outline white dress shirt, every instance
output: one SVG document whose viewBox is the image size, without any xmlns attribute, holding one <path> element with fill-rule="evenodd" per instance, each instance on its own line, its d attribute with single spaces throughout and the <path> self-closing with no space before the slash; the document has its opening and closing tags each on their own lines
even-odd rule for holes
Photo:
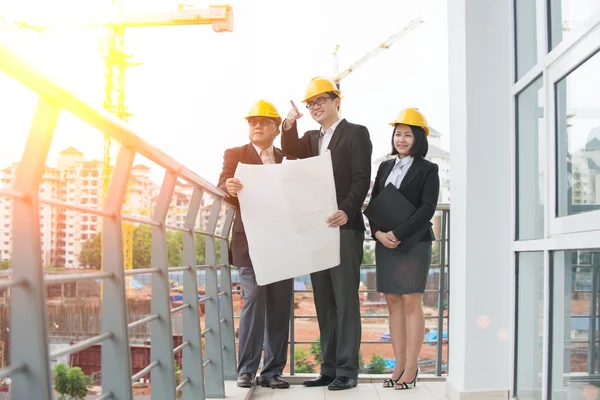
<svg viewBox="0 0 600 400">
<path fill-rule="evenodd" d="M 339 119 L 325 132 L 323 132 L 323 128 L 321 128 L 319 135 L 319 155 L 323 154 L 327 149 L 331 140 L 332 137 L 335 130 L 342 120 L 343 119 Z"/>
<path fill-rule="evenodd" d="M 275 164 L 276 162 L 274 154 L 274 150 L 273 146 L 272 146 L 265 150 L 263 150 L 259 147 L 254 144 L 253 145 L 254 147 L 262 161 L 263 164 Z"/>
<path fill-rule="evenodd" d="M 391 172 L 386 181 L 384 186 L 386 186 L 391 182 L 395 187 L 399 189 L 402 181 L 406 175 L 406 174 L 413 162 L 413 156 L 409 156 L 402 159 L 398 157 L 396 159 L 395 164 Z"/>
</svg>

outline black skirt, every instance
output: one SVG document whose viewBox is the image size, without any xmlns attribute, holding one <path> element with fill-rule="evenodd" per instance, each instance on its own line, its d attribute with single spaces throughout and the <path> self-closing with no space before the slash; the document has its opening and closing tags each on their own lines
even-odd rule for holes
<svg viewBox="0 0 600 400">
<path fill-rule="evenodd" d="M 376 275 L 377 291 L 382 293 L 393 294 L 403 294 L 424 293 L 426 285 L 431 262 L 432 250 L 432 241 L 423 241 L 419 242 L 406 254 L 400 252 L 395 249 L 389 249 L 378 241 L 376 243 Z"/>
</svg>

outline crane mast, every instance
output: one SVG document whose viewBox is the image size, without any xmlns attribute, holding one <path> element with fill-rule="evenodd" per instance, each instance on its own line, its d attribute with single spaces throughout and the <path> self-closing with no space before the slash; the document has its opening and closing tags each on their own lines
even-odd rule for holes
<svg viewBox="0 0 600 400">
<path fill-rule="evenodd" d="M 0 29 L 26 29 L 42 32 L 51 29 L 55 26 L 66 26 L 72 28 L 91 28 L 106 27 L 109 31 L 107 52 L 105 56 L 105 95 L 103 103 L 104 108 L 125 122 L 131 115 L 127 109 L 125 99 L 125 77 L 127 68 L 136 64 L 129 61 L 132 56 L 125 54 L 125 32 L 126 28 L 193 25 L 212 25 L 214 32 L 233 32 L 233 8 L 229 5 L 214 5 L 204 9 L 200 9 L 181 3 L 176 10 L 164 12 L 148 12 L 123 14 L 121 0 L 111 0 L 113 9 L 116 20 L 103 22 L 93 18 L 86 21 L 82 20 L 66 22 L 58 18 L 44 22 L 27 23 L 26 18 L 7 19 L 6 16 L 0 16 Z M 112 141 L 110 136 L 104 134 L 104 146 L 102 176 L 102 202 L 104 206 L 109 188 L 112 171 L 111 158 Z M 125 269 L 132 269 L 133 259 L 133 224 L 123 223 L 123 240 Z M 132 212 L 127 205 L 131 179 L 128 184 L 124 206 L 124 213 Z M 131 289 L 131 282 L 128 278 L 127 289 Z"/>
</svg>

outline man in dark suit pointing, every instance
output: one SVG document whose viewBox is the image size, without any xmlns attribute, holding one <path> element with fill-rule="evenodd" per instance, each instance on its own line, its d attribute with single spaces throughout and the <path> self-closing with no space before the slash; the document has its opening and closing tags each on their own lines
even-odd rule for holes
<svg viewBox="0 0 600 400">
<path fill-rule="evenodd" d="M 311 274 L 315 304 L 320 331 L 322 357 L 321 374 L 317 379 L 305 381 L 304 386 L 327 386 L 331 390 L 353 389 L 357 384 L 359 365 L 359 350 L 361 338 L 361 321 L 358 291 L 360 283 L 360 267 L 363 255 L 364 225 L 361 209 L 370 185 L 372 144 L 366 127 L 348 122 L 339 116 L 341 94 L 333 82 L 325 78 L 319 77 L 312 79 L 307 88 L 304 101 L 311 115 L 321 128 L 309 131 L 299 138 L 296 122 L 302 116 L 292 100 L 292 108 L 283 124 L 282 147 L 286 154 L 299 158 L 306 158 L 323 154 L 327 150 L 331 151 L 337 201 L 339 210 L 328 219 L 329 227 L 340 228 L 340 265 L 329 269 Z"/>
<path fill-rule="evenodd" d="M 273 388 L 289 388 L 289 383 L 281 378 L 287 361 L 289 326 L 293 293 L 293 280 L 289 279 L 263 286 L 257 284 L 249 253 L 248 244 L 240 212 L 238 211 L 235 216 L 232 232 L 231 252 L 233 265 L 239 268 L 242 287 L 243 304 L 240 317 L 239 330 L 238 375 L 237 385 L 241 387 L 251 387 L 259 365 L 264 342 L 264 365 L 261 371 L 261 385 Z M 281 163 L 284 157 L 282 151 L 273 146 L 274 139 L 280 134 L 281 118 L 276 108 L 270 103 L 261 99 L 251 109 L 247 117 L 251 144 L 225 150 L 223 167 L 217 187 L 229 194 L 228 201 L 239 207 L 238 192 L 243 189 L 243 184 L 233 176 L 239 163 L 250 164 L 270 164 Z"/>
</svg>

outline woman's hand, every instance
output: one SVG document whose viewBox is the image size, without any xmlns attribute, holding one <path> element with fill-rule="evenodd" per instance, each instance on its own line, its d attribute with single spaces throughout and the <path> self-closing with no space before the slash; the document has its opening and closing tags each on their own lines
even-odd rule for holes
<svg viewBox="0 0 600 400">
<path fill-rule="evenodd" d="M 389 239 L 388 234 L 380 231 L 377 231 L 375 235 L 378 240 L 386 247 L 392 249 L 396 248 L 400 243 L 401 242 L 397 241 L 394 242 Z"/>
<path fill-rule="evenodd" d="M 395 236 L 392 231 L 390 231 L 386 233 L 387 238 L 392 242 L 396 242 L 400 243 L 400 242 Z"/>
</svg>

